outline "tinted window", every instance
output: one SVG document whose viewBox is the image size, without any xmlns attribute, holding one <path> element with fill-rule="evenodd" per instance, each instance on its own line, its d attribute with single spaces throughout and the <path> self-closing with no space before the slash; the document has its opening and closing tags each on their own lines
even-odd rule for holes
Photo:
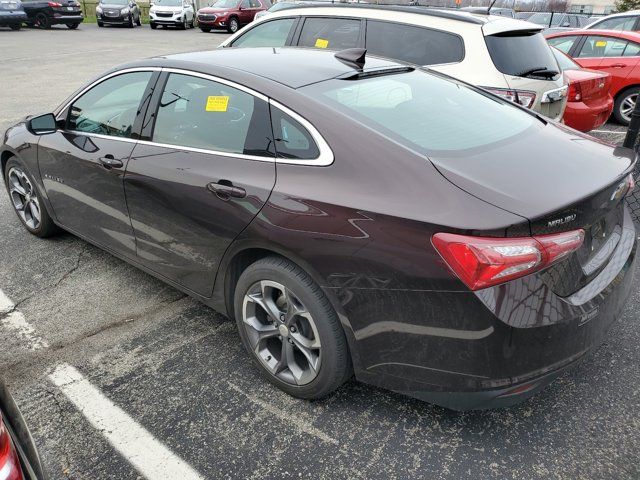
<svg viewBox="0 0 640 480">
<path fill-rule="evenodd" d="M 366 42 L 367 51 L 372 54 L 407 62 L 420 65 L 428 65 L 459 62 L 464 58 L 464 48 L 461 38 L 455 35 L 445 32 L 395 23 L 372 21 L 367 21 Z"/>
<path fill-rule="evenodd" d="M 557 71 L 558 66 L 549 46 L 540 32 L 529 35 L 514 35 L 506 34 L 486 36 L 485 40 L 491 57 L 497 69 L 502 73 L 515 76 L 526 76 L 532 69 L 552 71 Z"/>
<path fill-rule="evenodd" d="M 548 39 L 548 43 L 552 46 L 563 52 L 568 54 L 578 37 L 579 36 L 565 36 L 561 37 L 552 38 Z"/>
<path fill-rule="evenodd" d="M 137 72 L 119 75 L 105 80 L 84 94 L 73 103 L 69 110 L 67 125 L 67 129 L 83 132 L 121 137 L 130 137 L 134 121 L 146 87 L 152 75 L 152 72 Z"/>
<path fill-rule="evenodd" d="M 265 102 L 245 92 L 224 84 L 201 78 L 178 74 L 171 74 L 165 87 L 157 113 L 153 136 L 153 141 L 160 143 L 233 153 L 267 156 L 274 156 L 269 151 L 273 142 L 269 123 L 268 106 Z"/>
<path fill-rule="evenodd" d="M 623 54 L 623 56 L 638 56 L 640 53 L 640 45 L 637 44 L 632 42 L 628 42 Z"/>
<path fill-rule="evenodd" d="M 276 108 L 272 108 L 272 113 L 273 131 L 276 141 L 277 156 L 281 158 L 296 159 L 315 159 L 319 157 L 319 151 L 317 146 L 309 132 L 297 121 L 285 113 Z"/>
<path fill-rule="evenodd" d="M 250 6 L 253 8 L 260 8 L 261 6 L 260 2 L 257 0 L 250 0 Z"/>
<path fill-rule="evenodd" d="M 588 36 L 585 41 L 585 42 L 578 53 L 578 58 L 618 57 L 623 55 L 628 42 L 624 40 L 615 39 L 610 37 L 596 36 Z"/>
<path fill-rule="evenodd" d="M 296 19 L 290 18 L 286 18 L 262 23 L 249 30 L 243 35 L 236 39 L 232 44 L 233 47 L 279 47 L 285 45 L 291 29 Z"/>
<path fill-rule="evenodd" d="M 608 19 L 593 24 L 588 28 L 592 29 L 604 29 L 608 30 L 629 31 L 633 30 L 636 21 L 636 17 L 616 17 Z"/>
<path fill-rule="evenodd" d="M 462 163 L 468 156 L 454 152 L 476 148 L 517 137 L 525 130 L 539 123 L 534 117 L 505 101 L 480 92 L 463 84 L 421 71 L 410 73 L 367 78 L 356 81 L 332 80 L 305 87 L 301 91 L 314 98 L 320 97 L 329 105 L 355 121 L 366 125 L 376 131 L 412 148 L 427 154 L 434 152 L 442 156 L 457 155 Z"/>
<path fill-rule="evenodd" d="M 321 48 L 340 49 L 352 48 L 357 46 L 361 23 L 360 20 L 335 18 L 307 18 L 304 23 L 298 45 L 300 46 Z"/>
</svg>

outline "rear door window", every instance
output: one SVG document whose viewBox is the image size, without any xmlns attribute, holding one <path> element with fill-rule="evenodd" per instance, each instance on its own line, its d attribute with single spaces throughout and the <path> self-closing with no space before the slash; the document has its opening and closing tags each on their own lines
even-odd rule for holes
<svg viewBox="0 0 640 480">
<path fill-rule="evenodd" d="M 558 72 L 558 66 L 550 47 L 541 33 L 527 34 L 514 34 L 514 32 L 508 32 L 497 35 L 486 36 L 485 40 L 491 57 L 497 69 L 504 74 L 515 76 L 551 78 L 553 72 Z M 547 75 L 543 72 L 551 72 Z"/>
<path fill-rule="evenodd" d="M 552 46 L 565 53 L 568 54 L 578 38 L 578 36 L 573 35 L 571 36 L 567 36 L 552 38 L 548 39 L 548 43 Z"/>
<path fill-rule="evenodd" d="M 300 36 L 298 45 L 304 47 L 326 48 L 338 50 L 357 47 L 362 22 L 358 19 L 336 18 L 307 18 L 304 23 Z"/>
<path fill-rule="evenodd" d="M 588 36 L 577 55 L 580 58 L 618 57 L 623 56 L 625 49 L 627 46 L 628 42 L 624 40 L 616 39 L 610 37 L 598 36 Z"/>
<path fill-rule="evenodd" d="M 460 62 L 464 57 L 464 47 L 462 39 L 456 35 L 446 32 L 403 24 L 379 21 L 368 21 L 366 33 L 366 48 L 369 53 L 418 65 L 429 65 Z"/>
<path fill-rule="evenodd" d="M 285 46 L 292 28 L 295 22 L 295 18 L 286 18 L 264 22 L 249 30 L 243 35 L 236 39 L 231 45 L 233 47 L 278 47 Z"/>
</svg>

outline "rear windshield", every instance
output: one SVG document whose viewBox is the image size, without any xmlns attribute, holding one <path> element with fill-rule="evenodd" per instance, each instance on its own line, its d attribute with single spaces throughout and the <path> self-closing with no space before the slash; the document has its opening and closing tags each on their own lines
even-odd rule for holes
<svg viewBox="0 0 640 480">
<path fill-rule="evenodd" d="M 558 73 L 558 66 L 549 46 L 541 33 L 527 33 L 519 32 L 515 35 L 511 33 L 486 36 L 485 40 L 491 57 L 497 69 L 501 72 L 508 75 L 536 78 L 544 78 L 549 79 L 555 77 Z"/>
<path fill-rule="evenodd" d="M 421 153 L 451 156 L 459 152 L 505 141 L 516 136 L 534 125 L 541 125 L 538 119 L 507 102 L 464 84 L 421 71 L 373 77 L 357 80 L 331 80 L 306 87 L 301 90 L 313 98 L 338 110 L 359 122 Z"/>
</svg>

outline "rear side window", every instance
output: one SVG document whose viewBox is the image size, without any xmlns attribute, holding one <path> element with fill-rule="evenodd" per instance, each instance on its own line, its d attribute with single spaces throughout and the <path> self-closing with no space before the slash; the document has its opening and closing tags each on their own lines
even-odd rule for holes
<svg viewBox="0 0 640 480">
<path fill-rule="evenodd" d="M 578 54 L 579 58 L 617 57 L 623 56 L 626 48 L 629 42 L 624 40 L 601 36 L 588 36 L 585 41 Z M 637 47 L 635 51 L 637 54 Z"/>
<path fill-rule="evenodd" d="M 367 21 L 366 46 L 368 53 L 419 65 L 429 65 L 460 62 L 464 57 L 464 48 L 462 40 L 459 36 L 445 32 L 402 24 L 378 21 Z"/>
<path fill-rule="evenodd" d="M 589 27 L 591 29 L 604 29 L 609 30 L 628 31 L 632 31 L 636 22 L 636 17 L 615 17 L 598 22 L 594 24 Z"/>
<path fill-rule="evenodd" d="M 527 34 L 509 32 L 505 34 L 485 36 L 485 40 L 491 57 L 497 69 L 504 74 L 515 76 L 534 77 L 549 77 L 540 72 L 548 71 L 553 72 L 558 72 L 558 66 L 549 46 L 541 33 Z M 537 71 L 532 73 L 533 69 Z"/>
<path fill-rule="evenodd" d="M 332 18 L 307 18 L 304 23 L 298 44 L 299 46 L 308 47 L 336 49 L 344 49 L 357 47 L 361 24 L 360 19 Z"/>
<path fill-rule="evenodd" d="M 276 142 L 277 157 L 281 158 L 310 160 L 318 158 L 320 154 L 319 150 L 311 135 L 299 122 L 277 108 L 272 108 L 272 119 L 273 131 Z"/>
<path fill-rule="evenodd" d="M 294 18 L 286 18 L 262 23 L 251 29 L 234 41 L 230 46 L 237 47 L 278 47 L 285 46 L 291 30 L 295 22 Z"/>
<path fill-rule="evenodd" d="M 565 36 L 561 37 L 552 38 L 548 39 L 549 46 L 550 45 L 567 54 L 569 53 L 575 42 L 578 38 L 578 36 Z"/>
<path fill-rule="evenodd" d="M 210 80 L 192 76 L 171 73 L 165 86 L 156 117 L 152 140 L 158 143 L 232 153 L 273 157 L 273 152 L 270 152 L 272 140 L 269 124 L 268 104 L 264 101 L 236 88 Z"/>
</svg>

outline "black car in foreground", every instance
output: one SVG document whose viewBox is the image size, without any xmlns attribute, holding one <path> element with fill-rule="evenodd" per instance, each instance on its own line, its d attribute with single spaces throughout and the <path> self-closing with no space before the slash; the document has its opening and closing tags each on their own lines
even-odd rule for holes
<svg viewBox="0 0 640 480">
<path fill-rule="evenodd" d="M 9 27 L 13 30 L 20 30 L 22 23 L 26 21 L 27 17 L 20 0 L 0 0 L 0 27 L 3 26 Z"/>
<path fill-rule="evenodd" d="M 372 57 L 357 49 L 339 52 L 281 48 L 246 48 L 193 53 L 141 60 L 109 71 L 72 95 L 55 112 L 21 121 L 6 132 L 0 150 L 1 165 L 11 203 L 27 231 L 44 238 L 64 228 L 236 319 L 239 334 L 253 361 L 270 381 L 292 395 L 311 399 L 329 394 L 355 373 L 357 379 L 455 409 L 485 408 L 513 404 L 530 396 L 601 343 L 629 297 L 636 260 L 636 232 L 623 198 L 633 187 L 634 151 L 606 145 L 475 87 L 443 75 Z"/>
<path fill-rule="evenodd" d="M 139 8 L 135 1 L 129 0 L 101 0 L 96 7 L 96 14 L 98 27 L 102 27 L 106 25 L 124 25 L 132 29 L 136 25 L 141 26 L 141 13 Z"/>
<path fill-rule="evenodd" d="M 26 0 L 22 3 L 27 16 L 27 24 L 38 28 L 49 29 L 52 25 L 63 24 L 70 29 L 76 29 L 83 20 L 83 14 L 79 3 L 75 0 L 61 0 L 57 1 L 37 0 Z"/>
<path fill-rule="evenodd" d="M 0 479 L 5 480 L 41 480 L 45 477 L 37 450 L 29 431 L 19 410 L 9 392 L 0 380 Z"/>
</svg>

